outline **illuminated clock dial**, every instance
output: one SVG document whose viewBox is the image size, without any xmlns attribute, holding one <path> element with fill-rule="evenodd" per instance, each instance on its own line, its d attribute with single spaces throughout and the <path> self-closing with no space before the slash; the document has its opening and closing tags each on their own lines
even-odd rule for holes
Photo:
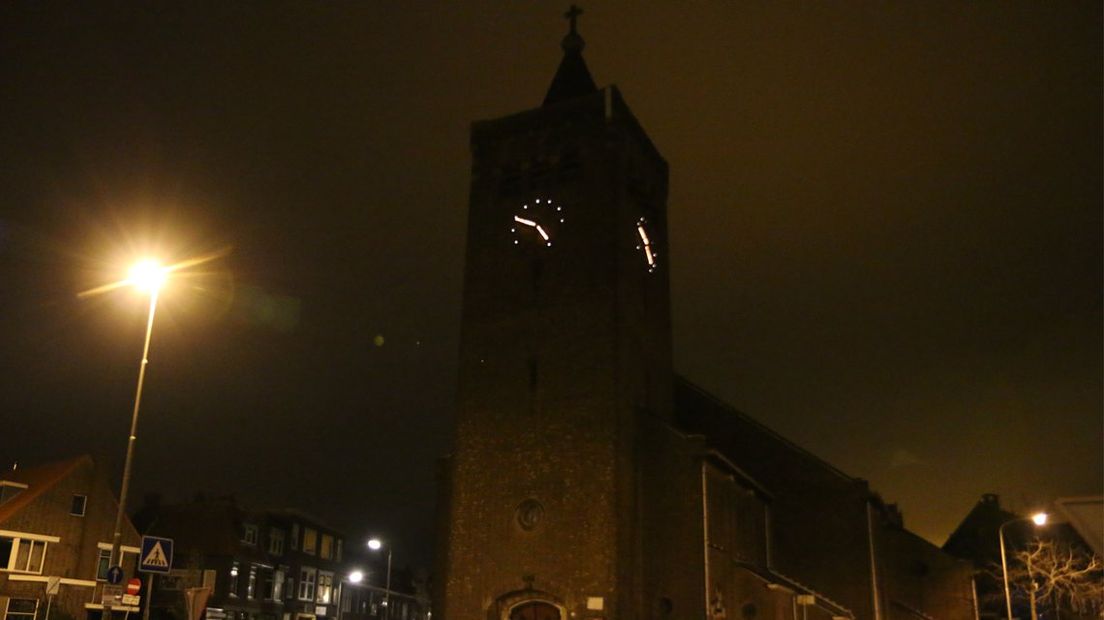
<svg viewBox="0 0 1104 620">
<path fill-rule="evenodd" d="M 514 238 L 513 243 L 519 245 L 524 242 L 529 242 L 551 248 L 553 237 L 565 221 L 563 207 L 546 198 L 537 198 L 521 205 L 519 209 L 513 214 L 511 225 L 511 232 Z"/>
<path fill-rule="evenodd" d="M 635 230 L 637 244 L 635 248 L 641 252 L 645 260 L 649 273 L 655 272 L 658 264 L 658 253 L 655 246 L 655 241 L 652 234 L 652 230 L 646 218 L 640 217 L 636 223 Z"/>
</svg>

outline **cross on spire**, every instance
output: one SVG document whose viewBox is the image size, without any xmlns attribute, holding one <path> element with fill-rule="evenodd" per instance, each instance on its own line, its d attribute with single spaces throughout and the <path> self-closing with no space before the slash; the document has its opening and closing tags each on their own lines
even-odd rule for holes
<svg viewBox="0 0 1104 620">
<path fill-rule="evenodd" d="M 577 34 L 577 19 L 584 11 L 576 5 L 572 4 L 567 12 L 565 12 L 564 17 L 569 20 L 570 28 L 570 34 Z"/>
<path fill-rule="evenodd" d="M 597 88 L 582 57 L 585 42 L 577 31 L 577 19 L 584 11 L 573 3 L 563 15 L 569 22 L 570 29 L 561 42 L 564 56 L 545 97 L 544 106 L 595 92 Z"/>
</svg>

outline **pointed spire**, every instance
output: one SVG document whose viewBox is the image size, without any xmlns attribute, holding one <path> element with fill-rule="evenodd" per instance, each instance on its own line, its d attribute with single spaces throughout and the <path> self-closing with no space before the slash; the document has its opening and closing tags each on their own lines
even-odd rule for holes
<svg viewBox="0 0 1104 620">
<path fill-rule="evenodd" d="M 581 55 L 586 43 L 577 31 L 577 20 L 583 11 L 573 3 L 564 16 L 569 22 L 569 31 L 561 43 L 564 55 L 545 97 L 542 105 L 546 106 L 591 93 L 598 89 Z"/>
</svg>

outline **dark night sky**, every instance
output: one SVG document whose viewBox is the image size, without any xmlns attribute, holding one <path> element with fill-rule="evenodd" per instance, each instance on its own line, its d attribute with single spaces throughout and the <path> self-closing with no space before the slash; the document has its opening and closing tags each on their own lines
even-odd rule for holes
<svg viewBox="0 0 1104 620">
<path fill-rule="evenodd" d="M 136 461 L 136 494 L 158 488 L 170 499 L 231 492 L 252 505 L 299 506 L 359 535 L 372 531 L 397 537 L 397 563 L 428 561 L 434 458 L 447 451 L 454 394 L 467 191 L 469 122 L 537 106 L 560 58 L 564 3 L 187 3 L 174 6 L 25 2 L 0 5 L 0 415 L 0 459 L 30 464 L 86 451 L 121 469 L 146 307 L 127 291 L 82 301 L 74 293 L 112 278 L 127 254 L 154 247 L 172 259 L 231 248 L 232 253 L 165 293 L 155 331 Z M 676 367 L 688 377 L 898 502 L 913 529 L 939 544 L 982 492 L 1001 492 L 1017 509 L 1038 500 L 1102 492 L 1102 11 L 1100 2 L 843 3 L 839 4 L 594 2 L 580 21 L 589 66 L 600 84 L 616 83 L 671 165 L 670 248 Z"/>
</svg>

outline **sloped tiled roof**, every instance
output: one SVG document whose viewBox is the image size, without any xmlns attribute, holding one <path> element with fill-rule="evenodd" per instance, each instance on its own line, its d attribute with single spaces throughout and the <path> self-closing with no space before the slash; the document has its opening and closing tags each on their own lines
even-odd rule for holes
<svg viewBox="0 0 1104 620">
<path fill-rule="evenodd" d="M 82 465 L 92 466 L 93 462 L 90 456 L 84 455 L 74 458 L 29 468 L 0 473 L 0 480 L 15 482 L 26 484 L 28 488 L 0 506 L 0 525 L 17 514 L 24 508 L 44 493 L 71 474 Z"/>
</svg>

